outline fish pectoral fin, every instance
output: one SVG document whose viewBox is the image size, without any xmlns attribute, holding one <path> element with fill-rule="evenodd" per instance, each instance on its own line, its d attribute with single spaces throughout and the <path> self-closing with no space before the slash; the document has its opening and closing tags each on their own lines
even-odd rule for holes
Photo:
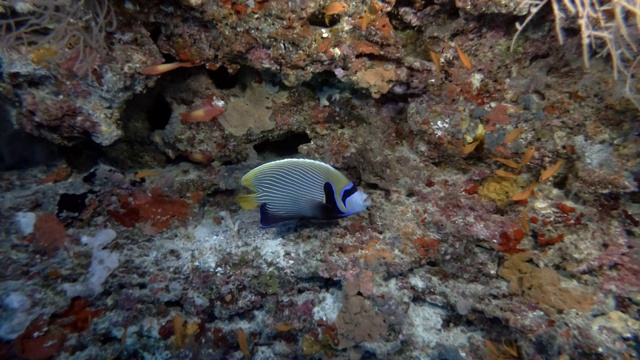
<svg viewBox="0 0 640 360">
<path fill-rule="evenodd" d="M 242 209 L 246 210 L 250 210 L 254 209 L 258 207 L 258 203 L 255 200 L 255 196 L 256 198 L 257 194 L 246 194 L 244 195 L 240 195 L 236 197 L 237 202 L 238 202 Z"/>
<path fill-rule="evenodd" d="M 313 216 L 319 219 L 329 220 L 333 219 L 337 219 L 346 216 L 346 214 L 342 213 L 337 207 L 328 205 L 323 203 L 315 204 L 314 211 L 317 215 Z"/>
</svg>

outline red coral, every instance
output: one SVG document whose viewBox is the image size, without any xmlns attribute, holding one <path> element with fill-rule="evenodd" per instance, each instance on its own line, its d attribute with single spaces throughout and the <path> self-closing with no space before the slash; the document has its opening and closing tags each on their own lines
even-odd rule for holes
<svg viewBox="0 0 640 360">
<path fill-rule="evenodd" d="M 72 172 L 70 167 L 64 163 L 56 170 L 43 178 L 38 183 L 41 184 L 56 183 L 65 180 L 70 177 Z"/>
<path fill-rule="evenodd" d="M 470 186 L 470 187 L 463 190 L 464 193 L 468 195 L 473 195 L 477 194 L 479 189 L 480 185 L 479 183 L 474 183 L 474 184 Z"/>
<path fill-rule="evenodd" d="M 326 339 L 326 342 L 333 346 L 339 346 L 338 331 L 335 325 L 322 320 L 318 320 L 317 324 L 321 329 L 321 333 L 324 344 Z"/>
<path fill-rule="evenodd" d="M 431 257 L 437 255 L 439 246 L 439 241 L 425 238 L 424 236 L 421 236 L 413 240 L 413 244 L 416 249 L 417 253 L 422 257 Z"/>
<path fill-rule="evenodd" d="M 380 55 L 383 53 L 382 52 L 378 46 L 372 43 L 365 41 L 359 41 L 354 44 L 354 48 L 357 55 L 363 55 L 361 54 L 372 55 Z"/>
<path fill-rule="evenodd" d="M 563 203 L 559 203 L 558 202 L 557 207 L 563 214 L 568 214 L 577 212 L 575 208 L 570 206 Z"/>
<path fill-rule="evenodd" d="M 328 118 L 330 111 L 331 107 L 320 107 L 319 103 L 315 103 L 311 108 L 311 115 L 310 117 L 312 122 L 320 124 L 326 122 Z"/>
<path fill-rule="evenodd" d="M 259 13 L 266 4 L 269 1 L 267 0 L 257 0 L 253 3 L 255 3 L 255 6 L 250 10 L 255 13 Z"/>
<path fill-rule="evenodd" d="M 509 110 L 508 106 L 503 104 L 499 104 L 487 115 L 483 117 L 490 122 L 485 126 L 485 131 L 493 131 L 496 129 L 496 125 L 508 125 L 511 120 L 507 112 Z"/>
<path fill-rule="evenodd" d="M 135 226 L 135 224 L 140 221 L 139 212 L 137 209 L 130 209 L 122 213 L 112 210 L 107 210 L 107 214 L 113 218 L 117 222 L 121 225 L 127 228 L 131 228 Z"/>
<path fill-rule="evenodd" d="M 174 333 L 173 319 L 168 319 L 163 325 L 159 327 L 158 331 L 158 335 L 164 340 L 168 340 L 172 335 L 173 337 Z"/>
<path fill-rule="evenodd" d="M 76 333 L 81 332 L 87 329 L 91 326 L 92 320 L 100 316 L 105 311 L 104 309 L 90 310 L 88 308 L 91 304 L 90 302 L 77 296 L 76 298 L 72 299 L 71 303 L 65 311 L 59 315 L 52 317 L 51 324 L 61 327 L 72 333 Z"/>
<path fill-rule="evenodd" d="M 142 192 L 136 192 L 119 196 L 120 206 L 124 213 L 111 210 L 107 213 L 114 218 L 117 222 L 126 227 L 131 227 L 138 223 L 149 223 L 155 230 L 163 230 L 169 227 L 174 220 L 185 221 L 190 214 L 190 208 L 189 204 L 186 200 L 177 198 L 173 199 L 162 193 L 159 189 L 153 188 L 150 194 Z"/>
<path fill-rule="evenodd" d="M 34 227 L 34 235 L 31 239 L 36 250 L 39 251 L 45 252 L 50 255 L 64 246 L 68 239 L 64 226 L 60 220 L 53 214 L 40 214 L 37 218 Z"/>
<path fill-rule="evenodd" d="M 511 254 L 517 253 L 525 251 L 525 249 L 521 249 L 517 247 L 525 236 L 525 234 L 523 230 L 519 228 L 515 228 L 512 232 L 513 236 L 506 231 L 502 231 L 499 236 L 499 241 L 496 250 L 504 253 Z"/>
<path fill-rule="evenodd" d="M 234 14 L 240 21 L 246 15 L 249 9 L 248 5 L 244 4 L 235 4 L 232 6 Z"/>
<path fill-rule="evenodd" d="M 49 326 L 46 320 L 40 318 L 35 320 L 29 325 L 21 336 L 17 338 L 14 344 L 14 349 L 16 353 L 20 358 L 30 360 L 45 360 L 55 357 L 60 351 L 65 341 L 66 337 L 65 333 L 61 329 Z"/>
<path fill-rule="evenodd" d="M 563 234 L 559 234 L 553 238 L 549 239 L 546 239 L 546 234 L 544 233 L 539 233 L 537 238 L 539 245 L 544 246 L 556 244 L 562 240 L 564 236 Z"/>
<path fill-rule="evenodd" d="M 389 37 L 393 31 L 393 28 L 387 16 L 380 16 L 374 24 L 375 29 L 379 31 L 384 37 Z"/>
</svg>

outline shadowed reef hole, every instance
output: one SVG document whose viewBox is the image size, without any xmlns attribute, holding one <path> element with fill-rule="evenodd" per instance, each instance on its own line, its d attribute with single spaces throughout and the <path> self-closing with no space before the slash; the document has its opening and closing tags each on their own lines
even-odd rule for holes
<svg viewBox="0 0 640 360">
<path fill-rule="evenodd" d="M 226 67 L 222 66 L 215 70 L 207 70 L 209 76 L 214 83 L 217 89 L 225 90 L 234 88 L 238 84 L 240 77 L 239 75 L 240 71 L 236 72 L 235 74 L 231 74 Z"/>
<path fill-rule="evenodd" d="M 279 157 L 298 155 L 298 147 L 303 144 L 309 143 L 312 141 L 305 132 L 293 132 L 280 139 L 263 141 L 255 145 L 254 146 L 254 150 L 260 155 L 270 154 Z"/>
<path fill-rule="evenodd" d="M 146 116 L 150 129 L 150 131 L 161 130 L 165 128 L 169 122 L 171 117 L 172 111 L 170 104 L 166 100 L 161 94 L 155 95 L 151 105 L 148 109 Z"/>
<path fill-rule="evenodd" d="M 320 9 L 311 14 L 307 17 L 307 21 L 308 21 L 310 25 L 325 28 L 330 28 L 340 23 L 340 20 L 343 15 L 340 13 L 328 16 L 325 20 L 325 9 Z"/>
</svg>

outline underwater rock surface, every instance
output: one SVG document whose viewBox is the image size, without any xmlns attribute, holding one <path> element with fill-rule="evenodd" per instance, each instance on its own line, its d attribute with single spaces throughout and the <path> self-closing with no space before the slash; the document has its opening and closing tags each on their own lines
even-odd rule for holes
<svg viewBox="0 0 640 360">
<path fill-rule="evenodd" d="M 271 0 L 237 1 L 178 0 L 161 2 L 105 0 L 53 3 L 30 1 L 0 1 L 2 80 L 0 84 L 0 256 L 0 358 L 44 359 L 127 358 L 231 359 L 348 358 L 374 359 L 629 359 L 639 357 L 640 297 L 640 114 L 637 107 L 637 49 L 624 42 L 639 38 L 640 27 L 632 9 L 638 0 L 605 2 L 613 7 L 627 5 L 618 23 L 628 32 L 609 46 L 623 47 L 621 58 L 591 56 L 585 69 L 578 10 L 567 7 L 575 1 L 544 1 L 539 9 L 527 1 L 283 1 Z M 298 221 L 262 230 L 257 211 L 242 211 L 234 198 L 241 193 L 240 177 L 262 163 L 288 157 L 311 158 L 330 164 L 361 187 L 373 201 L 367 211 L 334 222 Z M 593 54 L 608 46 L 594 38 Z"/>
</svg>

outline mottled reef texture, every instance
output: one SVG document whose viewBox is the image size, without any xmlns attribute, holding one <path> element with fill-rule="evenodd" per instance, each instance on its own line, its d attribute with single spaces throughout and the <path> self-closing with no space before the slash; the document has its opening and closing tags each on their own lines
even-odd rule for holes
<svg viewBox="0 0 640 360">
<path fill-rule="evenodd" d="M 640 117 L 629 96 L 638 84 L 613 74 L 610 56 L 594 56 L 585 70 L 580 29 L 568 8 L 557 32 L 553 7 L 578 1 L 547 1 L 513 43 L 517 22 L 523 23 L 529 11 L 528 2 L 491 0 L 367 1 L 350 2 L 253 0 L 113 1 L 0 1 L 0 23 L 4 28 L 0 90 L 0 262 L 0 358 L 60 359 L 289 359 L 629 359 L 639 357 L 640 299 Z M 301 222 L 268 229 L 258 227 L 258 213 L 241 210 L 235 201 L 241 174 L 265 161 L 294 155 L 317 159 L 339 168 L 372 197 L 369 211 L 331 223 Z M 640 27 L 627 12 L 628 38 L 637 40 Z M 614 13 L 605 9 L 603 19 L 614 21 Z M 156 65 L 176 63 L 172 71 Z"/>
</svg>

